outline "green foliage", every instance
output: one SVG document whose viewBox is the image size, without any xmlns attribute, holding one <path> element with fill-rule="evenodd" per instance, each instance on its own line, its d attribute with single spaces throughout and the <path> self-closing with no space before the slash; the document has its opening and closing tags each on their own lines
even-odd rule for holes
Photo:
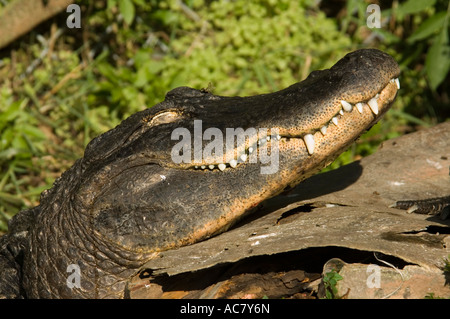
<svg viewBox="0 0 450 319">
<path fill-rule="evenodd" d="M 313 8 L 307 9 L 308 1 L 260 1 L 212 2 L 209 7 L 202 1 L 194 1 L 191 9 L 197 14 L 194 21 L 188 18 L 182 8 L 172 5 L 171 19 L 183 25 L 183 29 L 170 30 L 175 35 L 171 43 L 172 51 L 163 59 L 166 66 L 161 74 L 161 78 L 170 80 L 169 86 L 173 88 L 187 83 L 196 88 L 203 88 L 208 82 L 212 82 L 218 93 L 225 95 L 247 95 L 272 91 L 289 85 L 305 77 L 313 69 L 318 69 L 330 66 L 337 58 L 343 54 L 350 44 L 349 38 L 340 33 L 331 19 L 327 19 L 323 13 Z M 312 60 L 308 68 L 302 68 L 308 60 Z M 306 10 L 310 10 L 315 14 L 308 14 Z M 182 31 L 182 36 L 176 35 Z"/>
<path fill-rule="evenodd" d="M 450 255 L 445 259 L 444 260 L 445 264 L 444 269 L 444 273 L 447 273 L 445 274 L 450 275 Z"/>
<path fill-rule="evenodd" d="M 338 272 L 334 271 L 329 271 L 331 272 L 326 273 L 323 278 L 324 287 L 325 289 L 326 299 L 339 299 L 338 294 L 337 286 L 337 282 L 343 279 L 343 278 Z"/>
<path fill-rule="evenodd" d="M 130 0 L 122 0 L 120 1 L 119 2 L 119 7 L 124 19 L 127 24 L 131 24 L 134 18 L 135 14 L 135 8 L 133 2 Z"/>
<path fill-rule="evenodd" d="M 12 97 L 12 92 L 4 87 L 0 92 L 0 132 L 2 132 L 0 143 L 0 167 L 7 169 L 2 173 L 0 181 L 0 230 L 6 230 L 6 223 L 12 216 L 15 211 L 15 207 L 24 205 L 24 201 L 21 196 L 36 196 L 36 190 L 33 191 L 29 178 L 19 179 L 18 176 L 32 169 L 33 165 L 33 157 L 37 157 L 42 155 L 44 148 L 44 142 L 46 137 L 41 130 L 37 127 L 38 121 L 31 115 L 26 112 L 24 112 L 28 99 L 14 101 Z M 43 190 L 41 187 L 38 192 Z"/>
<path fill-rule="evenodd" d="M 427 51 L 425 66 L 426 72 L 432 89 L 436 90 L 446 77 L 450 70 L 450 49 L 448 37 L 448 23 L 450 16 L 450 2 L 446 12 L 442 11 L 428 17 L 407 39 L 407 42 L 410 46 L 416 44 L 420 41 L 427 41 L 432 44 Z M 410 0 L 399 7 L 398 14 L 402 17 L 409 13 L 419 13 L 427 10 L 429 7 L 434 5 L 436 1 L 414 1 Z"/>
<path fill-rule="evenodd" d="M 136 6 L 146 9 L 152 8 L 145 0 L 107 0 L 107 11 L 113 11 L 117 6 L 119 9 L 119 11 L 122 16 L 125 23 L 131 25 L 134 20 L 136 13 Z"/>
</svg>

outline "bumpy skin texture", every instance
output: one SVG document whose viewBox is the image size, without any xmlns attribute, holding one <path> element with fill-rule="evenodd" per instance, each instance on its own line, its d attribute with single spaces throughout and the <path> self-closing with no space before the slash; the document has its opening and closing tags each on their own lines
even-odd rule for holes
<svg viewBox="0 0 450 319">
<path fill-rule="evenodd" d="M 329 70 L 313 72 L 306 80 L 274 93 L 248 97 L 223 97 L 185 87 L 171 90 L 162 103 L 131 116 L 117 127 L 92 140 L 87 147 L 84 156 L 59 178 L 50 190 L 42 193 L 40 206 L 20 213 L 10 222 L 10 232 L 0 239 L 0 296 L 8 298 L 91 298 L 126 297 L 127 282 L 144 263 L 161 251 L 194 243 L 224 231 L 262 201 L 305 179 L 332 161 L 362 133 L 369 128 L 387 111 L 398 91 L 394 80 L 399 74 L 398 64 L 388 55 L 378 50 L 359 50 L 347 55 Z M 276 173 L 261 174 L 261 161 L 232 164 L 214 154 L 197 163 L 175 163 L 171 152 L 180 140 L 171 138 L 175 129 L 183 128 L 194 134 L 195 120 L 202 120 L 202 133 L 210 127 L 225 133 L 227 128 L 276 128 L 279 136 L 267 142 L 269 151 L 274 153 L 277 146 L 279 153 Z M 360 112 L 355 108 L 342 112 L 342 99 L 350 103 L 367 102 L 376 96 L 379 111 L 374 112 L 364 103 Z M 80 270 L 80 287 L 69 288 L 66 281 L 71 273 L 66 270 L 69 265 L 77 265 Z M 260 137 L 250 136 L 247 145 L 236 144 L 237 153 L 246 151 Z M 314 151 L 308 150 L 304 141 L 309 134 L 314 137 Z M 216 164 L 214 169 L 202 169 L 197 166 Z M 219 163 L 228 163 L 226 169 L 216 169 Z M 201 140 L 200 144 L 204 149 L 210 141 Z M 333 116 L 339 121 L 338 125 L 330 123 Z M 234 149 L 225 149 L 225 154 L 234 153 Z M 327 127 L 326 134 L 319 130 Z M 252 154 L 260 154 L 259 149 Z"/>
<path fill-rule="evenodd" d="M 431 198 L 423 200 L 413 200 L 397 201 L 393 207 L 406 210 L 411 213 L 413 212 L 419 214 L 435 215 L 439 215 L 441 219 L 445 220 L 450 214 L 450 196 L 443 196 L 445 197 Z"/>
</svg>

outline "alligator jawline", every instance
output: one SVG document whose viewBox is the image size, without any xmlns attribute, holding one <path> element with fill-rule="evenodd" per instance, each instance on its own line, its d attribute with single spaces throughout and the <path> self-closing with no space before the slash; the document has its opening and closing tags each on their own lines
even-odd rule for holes
<svg viewBox="0 0 450 319">
<path fill-rule="evenodd" d="M 398 89 L 400 89 L 400 83 L 398 78 L 392 78 L 384 88 L 372 98 L 356 103 L 353 105 L 347 101 L 341 100 L 341 109 L 331 117 L 331 119 L 325 123 L 321 127 L 302 134 L 290 135 L 268 135 L 258 140 L 256 144 L 254 143 L 238 156 L 226 163 L 220 163 L 214 162 L 193 164 L 182 169 L 197 170 L 218 170 L 223 171 L 228 168 L 235 168 L 240 165 L 247 164 L 250 157 L 260 146 L 270 142 L 271 140 L 275 139 L 280 142 L 285 142 L 291 139 L 302 139 L 305 146 L 305 151 L 307 151 L 309 155 L 313 154 L 315 150 L 314 134 L 320 131 L 323 136 L 326 136 L 328 125 L 333 125 L 338 126 L 340 119 L 348 113 L 352 112 L 355 106 L 360 114 L 363 114 L 365 108 L 369 108 L 372 113 L 377 116 L 379 112 L 378 101 L 379 96 L 390 84 L 395 83 Z"/>
</svg>

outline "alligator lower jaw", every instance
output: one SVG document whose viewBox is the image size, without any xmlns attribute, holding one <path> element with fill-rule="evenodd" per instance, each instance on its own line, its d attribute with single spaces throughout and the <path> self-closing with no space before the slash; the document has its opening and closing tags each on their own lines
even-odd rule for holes
<svg viewBox="0 0 450 319">
<path fill-rule="evenodd" d="M 329 131 L 329 127 L 339 127 L 341 122 L 346 120 L 350 116 L 357 118 L 359 116 L 370 117 L 370 121 L 376 122 L 387 110 L 390 104 L 395 98 L 397 92 L 400 88 L 400 83 L 398 78 L 392 78 L 382 90 L 370 99 L 358 102 L 353 104 L 343 100 L 340 101 L 341 105 L 341 109 L 336 113 L 331 116 L 328 122 L 324 123 L 321 127 L 311 131 L 296 135 L 283 135 L 285 134 L 268 135 L 258 139 L 257 138 L 252 141 L 232 159 L 227 162 L 225 161 L 221 162 L 213 161 L 201 163 L 194 165 L 183 166 L 182 169 L 188 169 L 200 171 L 224 171 L 230 168 L 235 168 L 248 163 L 250 158 L 253 153 L 258 151 L 259 147 L 274 140 L 280 142 L 281 144 L 292 141 L 296 141 L 296 144 L 311 156 L 321 150 L 317 139 L 326 138 L 331 135 Z M 172 167 L 176 169 L 181 167 Z M 301 143 L 297 142 L 301 139 Z M 358 132 L 358 135 L 363 132 Z"/>
</svg>

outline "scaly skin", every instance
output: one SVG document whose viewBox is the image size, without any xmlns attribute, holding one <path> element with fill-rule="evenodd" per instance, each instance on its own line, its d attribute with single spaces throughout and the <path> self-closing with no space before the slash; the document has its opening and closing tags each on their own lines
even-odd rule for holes
<svg viewBox="0 0 450 319">
<path fill-rule="evenodd" d="M 168 93 L 164 101 L 150 109 L 134 114 L 115 128 L 96 138 L 87 146 L 84 157 L 78 161 L 54 183 L 53 188 L 43 193 L 39 207 L 19 213 L 10 224 L 10 232 L 0 240 L 0 295 L 7 297 L 50 298 L 93 298 L 124 297 L 128 279 L 138 272 L 142 265 L 162 251 L 198 242 L 226 230 L 264 200 L 277 194 L 315 173 L 333 160 L 386 112 L 397 94 L 399 69 L 397 63 L 388 55 L 377 50 L 359 50 L 347 55 L 329 70 L 315 71 L 306 80 L 274 93 L 248 97 L 223 97 L 185 87 L 178 88 Z M 202 133 L 209 128 L 225 134 L 227 128 L 258 129 L 262 128 L 273 129 L 270 141 L 263 136 L 250 135 L 246 143 L 238 143 L 232 148 L 225 148 L 222 157 L 218 149 L 198 162 L 175 163 L 172 151 L 182 144 L 182 140 L 173 137 L 173 133 L 181 128 L 186 132 L 194 133 L 196 120 L 202 120 Z M 262 158 L 263 147 L 258 145 L 258 140 L 264 141 L 270 155 L 278 153 L 276 170 L 268 174 L 261 172 L 266 164 L 254 159 Z M 81 271 L 80 288 L 69 288 L 65 281 L 71 273 L 66 271 L 70 264 L 78 265 Z M 211 141 L 200 139 L 201 149 L 205 150 Z"/>
<path fill-rule="evenodd" d="M 410 200 L 398 201 L 393 205 L 391 207 L 407 210 L 409 214 L 410 213 L 422 214 L 433 215 L 439 215 L 441 219 L 445 220 L 449 216 L 450 212 L 450 196 L 443 196 L 445 197 L 432 198 L 421 200 Z"/>
</svg>

